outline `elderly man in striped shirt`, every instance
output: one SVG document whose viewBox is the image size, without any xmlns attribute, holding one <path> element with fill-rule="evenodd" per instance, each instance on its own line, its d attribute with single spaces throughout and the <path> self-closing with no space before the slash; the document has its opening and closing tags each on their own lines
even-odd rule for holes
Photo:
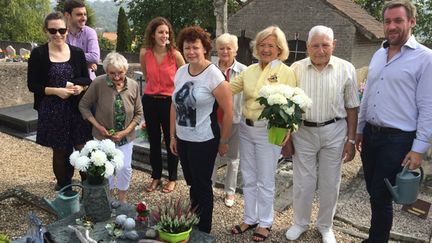
<svg viewBox="0 0 432 243">
<path fill-rule="evenodd" d="M 313 102 L 312 106 L 304 115 L 304 120 L 298 131 L 292 135 L 293 151 L 294 199 L 293 205 L 294 215 L 294 223 L 286 233 L 286 239 L 294 240 L 307 230 L 311 221 L 311 208 L 318 179 L 319 212 L 316 224 L 324 243 L 336 242 L 332 229 L 333 218 L 336 208 L 341 178 L 341 163 L 353 160 L 355 153 L 355 140 L 357 120 L 357 111 L 359 104 L 357 93 L 355 68 L 352 64 L 332 55 L 336 43 L 332 29 L 324 26 L 315 26 L 310 30 L 307 43 L 307 48 L 309 57 L 297 62 L 292 65 L 297 77 L 297 86 L 303 89 Z"/>
</svg>

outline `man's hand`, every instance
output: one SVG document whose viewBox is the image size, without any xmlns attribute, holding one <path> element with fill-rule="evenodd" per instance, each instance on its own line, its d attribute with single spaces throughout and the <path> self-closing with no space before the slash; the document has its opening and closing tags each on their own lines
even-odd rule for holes
<svg viewBox="0 0 432 243">
<path fill-rule="evenodd" d="M 111 134 L 111 139 L 115 142 L 120 142 L 123 138 L 127 136 L 129 134 L 124 130 L 120 131 L 119 131 L 115 133 L 112 136 Z"/>
<path fill-rule="evenodd" d="M 343 160 L 344 164 L 346 162 L 352 161 L 355 155 L 355 145 L 347 141 L 344 146 L 343 153 Z"/>
<path fill-rule="evenodd" d="M 361 150 L 362 142 L 363 138 L 362 134 L 356 134 L 356 138 L 355 139 L 356 143 L 355 145 L 356 149 L 360 154 Z"/>
<path fill-rule="evenodd" d="M 97 64 L 95 63 L 91 63 L 87 65 L 90 70 L 91 68 L 91 71 L 95 72 L 97 69 Z"/>
<path fill-rule="evenodd" d="M 423 159 L 423 155 L 421 153 L 413 152 L 415 151 L 410 151 L 405 157 L 402 163 L 402 166 L 405 166 L 408 162 L 409 164 L 408 168 L 411 170 L 414 170 L 420 167 L 422 163 Z"/>
<path fill-rule="evenodd" d="M 288 138 L 288 140 L 286 140 L 284 146 L 283 144 L 281 152 L 283 157 L 286 157 L 293 156 L 295 152 L 295 149 L 291 138 Z"/>
</svg>

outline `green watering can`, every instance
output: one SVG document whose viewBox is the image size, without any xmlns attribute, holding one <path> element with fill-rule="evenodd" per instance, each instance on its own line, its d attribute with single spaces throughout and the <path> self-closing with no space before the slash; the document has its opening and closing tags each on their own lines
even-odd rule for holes
<svg viewBox="0 0 432 243">
<path fill-rule="evenodd" d="M 55 199 L 51 201 L 46 198 L 44 198 L 45 202 L 54 210 L 60 219 L 62 219 L 72 214 L 79 212 L 81 207 L 80 202 L 79 193 L 76 191 L 64 191 L 67 189 L 73 186 L 77 186 L 83 188 L 82 185 L 78 184 L 71 184 L 64 187 L 60 190 L 58 191 Z"/>
<path fill-rule="evenodd" d="M 421 183 L 423 179 L 423 170 L 420 166 L 420 173 L 415 171 L 408 171 L 408 164 L 406 164 L 401 172 L 396 175 L 396 181 L 395 186 L 392 186 L 388 179 L 384 178 L 385 183 L 387 186 L 393 198 L 394 202 L 398 204 L 409 205 L 415 202 L 417 198 L 420 188 Z"/>
</svg>

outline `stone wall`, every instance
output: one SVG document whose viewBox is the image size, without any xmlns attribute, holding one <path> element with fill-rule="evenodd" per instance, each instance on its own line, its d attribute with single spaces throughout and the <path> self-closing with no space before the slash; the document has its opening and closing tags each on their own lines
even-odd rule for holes
<svg viewBox="0 0 432 243">
<path fill-rule="evenodd" d="M 24 104 L 33 103 L 33 94 L 28 91 L 27 84 L 27 63 L 0 62 L 0 108 Z M 127 72 L 128 77 L 134 78 L 133 71 L 140 71 L 140 65 L 136 63 L 131 63 L 129 66 L 128 74 Z"/>
</svg>

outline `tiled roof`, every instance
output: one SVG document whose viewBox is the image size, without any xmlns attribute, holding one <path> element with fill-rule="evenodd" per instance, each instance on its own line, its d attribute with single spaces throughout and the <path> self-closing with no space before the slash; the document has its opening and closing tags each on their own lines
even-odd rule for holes
<svg viewBox="0 0 432 243">
<path fill-rule="evenodd" d="M 103 32 L 102 37 L 105 38 L 114 43 L 117 41 L 117 33 L 115 32 Z"/>
<path fill-rule="evenodd" d="M 323 0 L 331 7 L 332 7 L 342 15 L 343 15 L 350 19 L 363 35 L 369 39 L 383 39 L 385 38 L 383 30 L 383 24 L 377 20 L 372 16 L 365 10 L 361 8 L 358 4 L 354 3 L 353 0 Z"/>
</svg>

